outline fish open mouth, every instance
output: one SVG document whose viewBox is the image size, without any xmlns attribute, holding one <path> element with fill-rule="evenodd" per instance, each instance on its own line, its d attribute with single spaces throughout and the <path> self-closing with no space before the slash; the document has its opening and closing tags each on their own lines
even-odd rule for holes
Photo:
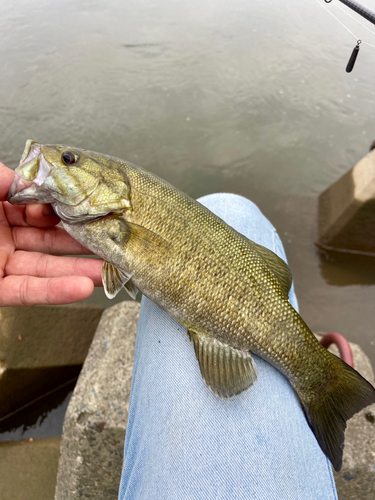
<svg viewBox="0 0 375 500">
<path fill-rule="evenodd" d="M 52 165 L 46 161 L 42 153 L 42 147 L 34 141 L 28 140 L 21 158 L 19 166 L 15 170 L 16 174 L 8 194 L 7 199 L 10 203 L 17 205 L 28 203 L 50 203 L 54 201 L 50 194 L 43 190 L 42 185 L 49 175 Z"/>
</svg>

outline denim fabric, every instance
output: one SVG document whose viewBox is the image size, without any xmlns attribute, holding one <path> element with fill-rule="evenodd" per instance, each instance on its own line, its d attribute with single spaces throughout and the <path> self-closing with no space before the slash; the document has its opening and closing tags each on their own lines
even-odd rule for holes
<svg viewBox="0 0 375 500">
<path fill-rule="evenodd" d="M 147 299 L 143 298 L 138 328 L 123 471 L 119 494 L 119 500 L 243 500 L 247 499 L 264 500 L 322 500 L 337 499 L 331 466 L 321 450 L 303 415 L 297 396 L 285 377 L 268 363 L 254 355 L 258 373 L 257 383 L 242 394 L 229 400 L 222 400 L 212 394 L 202 379 L 194 351 L 184 328 Z M 286 260 L 283 246 L 274 228 L 253 203 L 237 195 L 216 194 L 203 197 L 200 202 L 246 236 L 267 247 Z M 297 308 L 296 296 L 291 290 L 290 301 Z"/>
</svg>

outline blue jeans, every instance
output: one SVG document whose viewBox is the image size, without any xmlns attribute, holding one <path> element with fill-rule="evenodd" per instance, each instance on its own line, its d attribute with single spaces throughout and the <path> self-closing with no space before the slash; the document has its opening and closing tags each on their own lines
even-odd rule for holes
<svg viewBox="0 0 375 500">
<path fill-rule="evenodd" d="M 253 387 L 230 400 L 221 400 L 210 391 L 202 379 L 193 347 L 184 328 L 149 300 L 143 296 L 138 328 L 123 470 L 119 494 L 119 500 L 287 500 L 338 500 L 330 463 L 322 452 L 305 418 L 298 399 L 287 379 L 267 362 L 254 355 L 259 378 Z M 230 194 L 216 194 L 202 197 L 199 201 L 244 235 L 270 249 L 286 260 L 284 249 L 276 230 L 253 203 L 239 196 Z M 298 304 L 292 287 L 290 301 L 298 311 Z"/>
</svg>

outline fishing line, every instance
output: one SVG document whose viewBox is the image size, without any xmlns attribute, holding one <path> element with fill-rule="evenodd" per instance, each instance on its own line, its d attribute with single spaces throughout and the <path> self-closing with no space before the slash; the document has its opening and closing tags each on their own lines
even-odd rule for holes
<svg viewBox="0 0 375 500">
<path fill-rule="evenodd" d="M 357 43 L 353 50 L 347 65 L 346 70 L 348 73 L 352 71 L 358 55 L 360 47 L 362 43 L 371 47 L 375 48 L 375 46 L 367 42 L 362 42 L 362 40 L 358 37 L 338 18 L 324 5 L 317 0 L 315 1 L 323 8 L 342 26 L 357 40 Z M 353 16 L 340 6 L 335 4 L 338 8 L 344 12 L 350 17 L 356 21 L 362 26 L 372 33 L 375 37 L 375 33 Z M 331 3 L 332 0 L 323 0 L 327 3 Z M 356 5 L 357 8 L 362 6 Z M 370 18 L 370 22 L 373 22 Z M 364 8 L 361 9 L 365 10 Z"/>
<path fill-rule="evenodd" d="M 368 8 L 362 5 L 355 0 L 339 0 L 339 1 L 358 14 L 363 17 L 370 22 L 375 25 L 375 12 Z M 329 3 L 333 0 L 325 0 L 326 3 Z"/>
<path fill-rule="evenodd" d="M 60 385 L 45 393 L 29 402 L 13 411 L 4 416 L 0 418 L 0 422 L 1 422 L 18 413 L 19 412 L 32 405 L 36 402 L 50 395 L 68 385 L 78 380 L 78 376 L 77 376 Z"/>
<path fill-rule="evenodd" d="M 335 6 L 341 10 L 343 12 L 354 20 L 366 29 L 372 34 L 375 36 L 375 32 L 374 32 L 365 25 L 363 23 L 353 16 L 347 11 L 338 4 L 335 4 Z M 366 42 L 362 42 L 366 44 L 368 43 Z M 373 44 L 372 46 L 374 47 Z M 368 45 L 370 45 L 369 43 Z"/>
<path fill-rule="evenodd" d="M 319 5 L 324 9 L 342 25 L 348 32 L 358 40 L 358 38 L 353 32 L 349 30 L 346 25 L 341 22 L 328 8 L 321 3 L 320 2 L 319 0 L 315 0 L 318 4 Z"/>
</svg>

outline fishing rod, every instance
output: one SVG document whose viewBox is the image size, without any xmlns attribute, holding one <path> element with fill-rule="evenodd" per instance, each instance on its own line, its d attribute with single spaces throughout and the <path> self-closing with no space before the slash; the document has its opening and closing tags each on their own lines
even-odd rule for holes
<svg viewBox="0 0 375 500">
<path fill-rule="evenodd" d="M 375 25 L 375 12 L 368 8 L 362 5 L 354 0 L 339 0 L 339 1 L 370 22 Z M 350 73 L 352 71 L 357 58 L 362 41 L 359 38 L 356 45 L 353 50 L 349 60 L 346 68 L 346 72 Z M 336 19 L 338 21 L 351 33 L 355 36 L 344 24 L 331 13 Z M 325 0 L 325 3 L 331 3 L 333 0 Z M 348 14 L 351 18 L 350 14 Z"/>
<path fill-rule="evenodd" d="M 341 2 L 345 5 L 370 22 L 375 25 L 375 12 L 368 8 L 363 6 L 359 3 L 353 0 L 338 0 Z M 325 0 L 326 3 L 331 3 L 332 0 Z"/>
</svg>

